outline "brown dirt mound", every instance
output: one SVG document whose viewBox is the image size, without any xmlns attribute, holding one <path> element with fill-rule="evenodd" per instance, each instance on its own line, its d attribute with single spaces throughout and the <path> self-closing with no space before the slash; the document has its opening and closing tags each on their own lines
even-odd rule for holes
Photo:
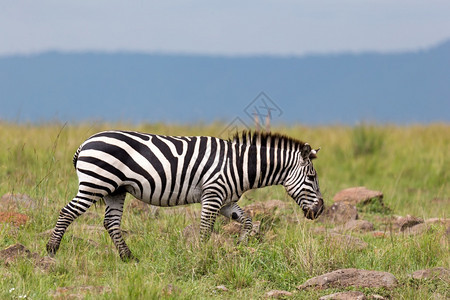
<svg viewBox="0 0 450 300">
<path fill-rule="evenodd" d="M 1 212 L 0 210 L 0 223 L 10 223 L 14 225 L 14 226 L 18 226 L 25 225 L 27 222 L 29 218 L 28 216 L 20 213 L 14 212 L 8 211 L 10 212 Z"/>
</svg>

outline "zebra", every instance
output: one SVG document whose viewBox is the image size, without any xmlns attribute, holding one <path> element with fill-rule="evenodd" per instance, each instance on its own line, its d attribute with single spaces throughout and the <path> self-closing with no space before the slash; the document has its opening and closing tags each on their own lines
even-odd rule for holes
<svg viewBox="0 0 450 300">
<path fill-rule="evenodd" d="M 77 195 L 60 211 L 56 225 L 47 244 L 47 251 L 52 258 L 59 248 L 61 240 L 68 226 L 92 205 L 103 198 L 106 205 L 104 225 L 119 253 L 121 259 L 125 261 L 135 259 L 123 238 L 120 228 L 125 197 L 127 193 L 151 205 L 167 207 L 201 202 L 200 229 L 201 241 L 208 241 L 218 213 L 238 222 L 242 225 L 237 243 L 246 242 L 248 235 L 252 228 L 252 220 L 237 203 L 242 194 L 248 190 L 273 185 L 283 185 L 288 193 L 302 209 L 306 218 L 315 219 L 323 212 L 324 204 L 318 181 L 317 174 L 312 162 L 320 148 L 315 150 L 308 144 L 281 134 L 253 131 L 245 131 L 235 134 L 230 140 L 207 136 L 168 136 L 129 131 L 112 130 L 95 134 L 82 143 L 74 155 L 73 164 L 76 170 L 79 182 Z"/>
</svg>

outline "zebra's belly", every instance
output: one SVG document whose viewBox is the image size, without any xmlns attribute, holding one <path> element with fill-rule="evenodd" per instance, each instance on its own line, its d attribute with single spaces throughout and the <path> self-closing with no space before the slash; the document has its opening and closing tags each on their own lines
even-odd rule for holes
<svg viewBox="0 0 450 300">
<path fill-rule="evenodd" d="M 136 191 L 130 187 L 126 187 L 127 192 L 133 195 L 135 198 L 152 205 L 165 207 L 190 204 L 195 203 L 200 203 L 201 200 L 202 190 L 200 187 L 193 187 L 188 189 L 184 189 L 181 193 L 167 191 L 163 193 L 159 191 L 144 193 L 141 195 L 140 191 Z"/>
</svg>

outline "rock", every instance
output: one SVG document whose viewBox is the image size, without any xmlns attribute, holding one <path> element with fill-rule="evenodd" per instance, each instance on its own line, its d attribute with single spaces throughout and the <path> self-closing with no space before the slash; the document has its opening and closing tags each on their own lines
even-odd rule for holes
<svg viewBox="0 0 450 300">
<path fill-rule="evenodd" d="M 22 244 L 17 243 L 8 247 L 5 249 L 0 251 L 0 258 L 6 266 L 10 265 L 12 263 L 16 260 L 20 258 L 26 258 L 31 259 L 34 263 L 34 265 L 40 268 L 45 271 L 49 271 L 48 270 L 55 265 L 55 260 L 47 256 L 42 258 L 38 253 L 33 253 Z"/>
<path fill-rule="evenodd" d="M 45 257 L 39 257 L 35 258 L 35 265 L 37 266 L 44 271 L 49 271 L 56 263 L 55 259 L 48 256 L 43 256 Z"/>
<path fill-rule="evenodd" d="M 340 226 L 335 227 L 333 230 L 336 231 L 354 231 L 365 232 L 372 231 L 374 230 L 374 226 L 371 222 L 364 220 L 351 220 Z"/>
<path fill-rule="evenodd" d="M 415 225 L 411 227 L 406 228 L 403 232 L 410 235 L 417 235 L 425 233 L 429 228 L 429 226 L 425 223 L 421 223 L 416 225 Z"/>
<path fill-rule="evenodd" d="M 335 233 L 329 233 L 326 237 L 328 241 L 328 243 L 334 245 L 335 247 L 352 250 L 362 250 L 368 247 L 368 244 L 362 240 L 356 237 Z"/>
<path fill-rule="evenodd" d="M 265 202 L 264 203 L 265 208 L 270 211 L 274 211 L 278 209 L 284 209 L 287 207 L 287 203 L 283 201 L 274 199 L 273 199 Z"/>
<path fill-rule="evenodd" d="M 351 286 L 356 287 L 381 288 L 392 288 L 398 285 L 397 279 L 391 274 L 387 272 L 364 270 L 351 268 L 349 269 L 341 269 L 312 278 L 306 281 L 305 283 L 298 287 L 299 289 L 312 288 L 321 288 L 319 289 L 334 287 L 347 287 Z"/>
<path fill-rule="evenodd" d="M 427 279 L 434 280 L 439 279 L 444 281 L 448 283 L 450 283 L 450 270 L 442 267 L 434 267 L 436 268 L 429 269 L 425 269 L 416 271 L 411 274 L 412 278 L 420 280 Z"/>
<path fill-rule="evenodd" d="M 227 292 L 228 290 L 228 288 L 227 287 L 223 285 L 218 285 L 220 286 L 216 286 L 216 290 L 223 291 L 223 292 Z"/>
<path fill-rule="evenodd" d="M 245 212 L 246 213 L 251 217 L 253 218 L 254 217 L 257 215 L 264 214 L 266 213 L 264 204 L 261 202 L 256 202 L 246 206 L 243 208 Z"/>
<path fill-rule="evenodd" d="M 319 221 L 324 222 L 330 223 L 341 224 L 348 222 L 350 220 L 354 220 L 358 219 L 358 215 L 357 210 L 355 206 L 344 202 L 338 202 L 326 208 L 322 215 L 318 219 Z"/>
<path fill-rule="evenodd" d="M 12 210 L 19 210 L 23 208 L 26 209 L 35 209 L 37 205 L 36 204 L 36 200 L 25 194 L 21 194 L 5 193 L 0 199 L 0 209 L 9 211 Z"/>
<path fill-rule="evenodd" d="M 388 299 L 382 296 L 377 294 L 371 294 L 368 298 L 368 299 L 375 300 L 383 300 Z"/>
<path fill-rule="evenodd" d="M 240 223 L 233 221 L 231 221 L 231 222 L 223 226 L 223 229 L 224 233 L 231 235 L 236 235 L 240 233 L 242 225 Z M 252 221 L 253 225 L 252 229 L 249 234 L 249 236 L 255 236 L 259 234 L 260 232 L 260 221 Z"/>
<path fill-rule="evenodd" d="M 231 222 L 223 226 L 222 228 L 225 233 L 232 235 L 239 234 L 241 229 L 241 224 L 237 222 L 233 221 L 231 221 Z"/>
<path fill-rule="evenodd" d="M 284 202 L 280 200 L 268 200 L 270 201 L 262 202 L 257 202 L 250 204 L 243 208 L 246 213 L 251 217 L 255 217 L 255 216 L 263 214 L 266 215 L 273 215 L 277 213 L 280 209 L 282 209 L 286 208 L 287 204 Z"/>
<path fill-rule="evenodd" d="M 412 227 L 418 224 L 423 223 L 424 223 L 424 220 L 420 218 L 415 217 L 408 215 L 405 217 L 397 217 L 396 221 L 396 225 L 399 227 L 400 231 L 404 231 L 407 228 Z"/>
<path fill-rule="evenodd" d="M 450 219 L 444 218 L 432 218 L 424 220 L 425 224 L 434 225 L 441 225 L 446 226 L 446 228 L 450 227 Z"/>
<path fill-rule="evenodd" d="M 50 296 L 57 299 L 85 299 L 87 295 L 95 295 L 107 293 L 111 292 L 111 288 L 104 286 L 73 286 L 71 287 L 59 287 L 54 291 L 50 292 Z"/>
<path fill-rule="evenodd" d="M 7 265 L 14 261 L 18 258 L 25 257 L 30 258 L 28 257 L 32 257 L 32 255 L 31 251 L 27 249 L 24 245 L 18 243 L 5 248 L 6 249 L 0 251 L 0 260 L 1 260 Z"/>
<path fill-rule="evenodd" d="M 275 299 L 290 297 L 293 295 L 291 292 L 280 290 L 273 290 L 269 291 L 264 295 L 268 298 L 277 298 Z"/>
<path fill-rule="evenodd" d="M 341 191 L 336 194 L 333 198 L 333 202 L 345 202 L 349 204 L 355 205 L 360 203 L 364 204 L 368 203 L 373 199 L 375 199 L 381 203 L 382 203 L 383 193 L 379 191 L 370 190 L 365 187 L 351 187 L 353 188 L 348 188 Z"/>
<path fill-rule="evenodd" d="M 29 218 L 27 215 L 11 211 L 7 212 L 1 212 L 0 210 L 0 223 L 9 223 L 15 226 L 21 226 L 26 224 Z"/>
<path fill-rule="evenodd" d="M 324 296 L 318 299 L 321 300 L 365 300 L 367 299 L 363 292 L 356 291 L 349 291 L 345 292 L 340 292 Z"/>
<path fill-rule="evenodd" d="M 253 226 L 251 232 L 250 231 L 249 236 L 255 236 L 260 234 L 260 228 L 261 222 L 259 221 L 253 221 Z"/>
</svg>

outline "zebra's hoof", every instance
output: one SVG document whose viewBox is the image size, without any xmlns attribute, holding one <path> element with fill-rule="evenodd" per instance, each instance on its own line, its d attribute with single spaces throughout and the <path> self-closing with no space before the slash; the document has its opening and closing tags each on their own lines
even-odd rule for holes
<svg viewBox="0 0 450 300">
<path fill-rule="evenodd" d="M 131 252 L 129 253 L 125 253 L 127 254 L 120 255 L 122 261 L 125 262 L 134 262 L 138 263 L 139 261 L 139 259 L 135 257 L 135 256 L 131 254 Z"/>
<path fill-rule="evenodd" d="M 53 258 L 55 255 L 59 247 L 58 245 L 53 245 L 49 243 L 46 246 L 47 252 L 49 256 Z"/>
</svg>

